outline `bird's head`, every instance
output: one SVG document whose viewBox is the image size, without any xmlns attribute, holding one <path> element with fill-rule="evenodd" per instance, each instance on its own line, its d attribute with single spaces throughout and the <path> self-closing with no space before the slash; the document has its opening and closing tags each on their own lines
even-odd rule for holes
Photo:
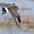
<svg viewBox="0 0 34 34">
<path fill-rule="evenodd" d="M 7 7 L 2 7 L 2 13 L 3 11 L 2 15 L 7 13 L 8 11 Z"/>
</svg>

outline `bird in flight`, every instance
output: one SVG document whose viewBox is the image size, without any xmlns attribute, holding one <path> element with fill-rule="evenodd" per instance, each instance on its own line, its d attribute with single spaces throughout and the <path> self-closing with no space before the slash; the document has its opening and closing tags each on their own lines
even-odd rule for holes
<svg viewBox="0 0 34 34">
<path fill-rule="evenodd" d="M 2 7 L 2 13 L 3 11 L 2 15 L 7 13 L 9 11 L 13 17 L 16 21 L 17 23 L 16 24 L 20 27 L 21 27 L 21 23 L 20 25 L 21 21 L 20 16 L 17 12 L 17 10 L 18 10 L 22 7 L 18 7 L 14 5 L 16 4 L 12 4 L 12 5 L 7 6 L 9 7 Z"/>
</svg>

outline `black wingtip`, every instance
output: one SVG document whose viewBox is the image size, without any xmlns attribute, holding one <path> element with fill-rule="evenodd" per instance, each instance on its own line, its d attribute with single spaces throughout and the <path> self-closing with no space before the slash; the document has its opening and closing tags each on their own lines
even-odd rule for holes
<svg viewBox="0 0 34 34">
<path fill-rule="evenodd" d="M 19 22 L 20 24 L 21 22 L 20 16 L 19 15 L 17 18 Z"/>
</svg>

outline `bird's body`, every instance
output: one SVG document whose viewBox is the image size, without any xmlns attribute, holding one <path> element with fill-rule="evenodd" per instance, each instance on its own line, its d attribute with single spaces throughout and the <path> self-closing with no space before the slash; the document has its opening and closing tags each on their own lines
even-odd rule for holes
<svg viewBox="0 0 34 34">
<path fill-rule="evenodd" d="M 10 13 L 15 17 L 16 17 L 20 14 L 17 13 L 18 7 L 14 5 L 11 5 L 7 7 Z"/>
<path fill-rule="evenodd" d="M 18 7 L 14 5 L 10 5 L 7 7 L 9 11 L 14 18 L 16 17 L 18 20 L 20 24 L 21 22 L 20 15 L 17 13 Z"/>
</svg>

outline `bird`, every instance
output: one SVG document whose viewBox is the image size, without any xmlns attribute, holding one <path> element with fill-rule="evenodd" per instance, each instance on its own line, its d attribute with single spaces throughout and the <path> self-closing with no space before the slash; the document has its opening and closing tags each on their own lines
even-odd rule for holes
<svg viewBox="0 0 34 34">
<path fill-rule="evenodd" d="M 9 11 L 11 15 L 12 15 L 16 22 L 17 26 L 21 28 L 21 24 L 19 23 L 21 23 L 21 19 L 19 13 L 18 15 L 17 10 L 18 10 L 22 7 L 18 7 L 14 5 L 16 4 L 12 4 L 12 5 L 7 6 L 9 7 L 2 7 L 2 13 L 3 11 L 2 15 L 7 13 Z"/>
<path fill-rule="evenodd" d="M 18 10 L 20 9 L 16 6 L 14 5 L 16 4 L 11 4 L 13 5 L 9 5 L 6 9 L 6 7 L 2 7 L 2 9 L 3 13 L 1 14 L 5 14 L 9 11 L 13 17 L 16 17 L 18 20 L 20 24 L 21 22 L 20 16 L 17 12 L 17 10 Z M 16 18 L 14 18 L 14 19 L 15 19 Z"/>
</svg>

